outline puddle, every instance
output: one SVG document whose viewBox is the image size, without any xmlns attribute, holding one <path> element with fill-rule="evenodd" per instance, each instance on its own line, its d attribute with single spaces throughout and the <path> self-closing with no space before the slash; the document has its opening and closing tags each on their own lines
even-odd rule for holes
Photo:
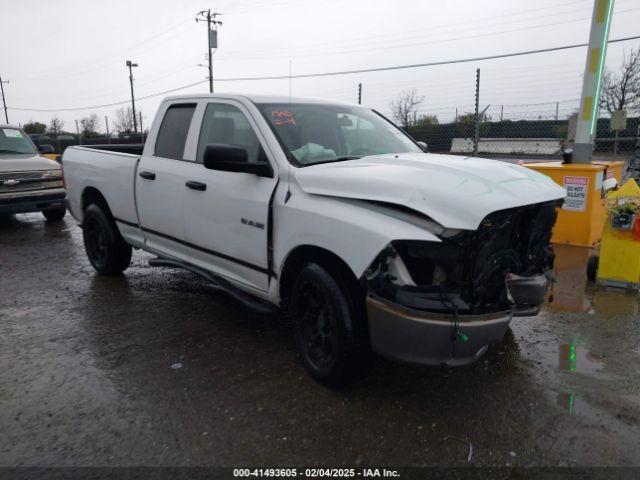
<svg viewBox="0 0 640 480">
<path fill-rule="evenodd" d="M 594 314 L 605 319 L 610 319 L 619 316 L 626 316 L 633 317 L 638 315 L 639 311 L 639 297 L 637 293 L 624 291 L 619 289 L 599 287 L 594 287 L 590 299 L 591 306 L 589 313 Z"/>
<path fill-rule="evenodd" d="M 600 372 L 604 366 L 603 359 L 581 346 L 576 346 L 574 342 L 567 344 L 563 344 L 559 346 L 558 365 L 559 370 L 569 372 L 575 372 L 590 375 Z"/>
<path fill-rule="evenodd" d="M 556 397 L 556 404 L 562 408 L 569 415 L 585 415 L 594 418 L 598 416 L 597 410 L 590 405 L 582 398 L 578 394 L 567 392 L 559 392 Z"/>
<path fill-rule="evenodd" d="M 552 286 L 551 295 L 552 300 L 547 304 L 547 308 L 554 312 L 586 312 L 607 319 L 619 316 L 636 316 L 639 312 L 640 295 L 636 292 L 627 291 L 620 289 L 598 286 L 588 281 L 586 274 L 586 267 L 589 257 L 597 253 L 596 249 L 555 244 L 554 249 L 556 257 L 554 270 L 558 281 Z"/>
</svg>

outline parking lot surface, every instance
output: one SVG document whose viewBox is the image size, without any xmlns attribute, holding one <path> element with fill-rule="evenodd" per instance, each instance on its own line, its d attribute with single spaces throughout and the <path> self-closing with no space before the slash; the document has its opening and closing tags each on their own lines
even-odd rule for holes
<svg viewBox="0 0 640 480">
<path fill-rule="evenodd" d="M 85 257 L 80 230 L 69 215 L 63 223 L 46 224 L 40 215 L 32 214 L 0 219 L 0 466 L 92 466 L 153 465 L 224 466 L 351 465 L 443 466 L 640 465 L 640 320 L 637 296 L 587 287 L 584 269 L 588 250 L 557 247 L 558 280 L 552 301 L 538 318 L 515 318 L 503 342 L 472 367 L 458 370 L 421 369 L 380 360 L 367 380 L 343 391 L 330 391 L 311 380 L 298 360 L 287 325 L 279 318 L 256 316 L 215 291 L 203 280 L 186 271 L 148 267 L 149 255 L 135 252 L 132 265 L 121 277 L 97 277 Z"/>
</svg>

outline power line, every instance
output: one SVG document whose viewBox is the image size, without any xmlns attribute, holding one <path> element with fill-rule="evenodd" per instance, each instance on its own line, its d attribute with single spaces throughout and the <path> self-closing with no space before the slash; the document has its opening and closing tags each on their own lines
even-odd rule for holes
<svg viewBox="0 0 640 480">
<path fill-rule="evenodd" d="M 80 74 L 102 69 L 108 66 L 121 62 L 122 56 L 139 48 L 163 36 L 175 31 L 184 26 L 192 21 L 191 17 L 172 27 L 152 36 L 137 42 L 136 45 L 120 51 L 118 53 L 107 55 L 96 62 L 85 64 L 79 68 L 74 70 L 67 70 L 63 73 L 56 73 L 57 69 L 48 71 L 35 72 L 24 77 L 25 78 L 36 78 L 41 79 L 43 76 L 50 79 L 60 78 L 71 73 Z M 154 42 L 152 48 L 156 47 L 159 42 Z M 148 51 L 144 49 L 138 52 L 139 55 L 142 51 Z M 166 39 L 161 40 L 165 41 Z"/>
<path fill-rule="evenodd" d="M 247 50 L 235 50 L 227 51 L 228 57 L 219 60 L 232 61 L 251 59 L 266 59 L 323 56 L 330 53 L 337 55 L 346 53 L 385 49 L 400 48 L 406 46 L 415 46 L 440 43 L 470 38 L 474 38 L 545 27 L 586 20 L 592 17 L 583 18 L 524 26 L 510 30 L 484 33 L 469 34 L 469 30 L 501 27 L 523 22 L 531 21 L 531 17 L 488 25 L 487 21 L 493 22 L 501 18 L 494 16 L 452 24 L 429 25 L 429 34 L 424 35 L 424 29 L 391 34 L 380 34 L 376 33 L 374 39 L 369 36 L 347 39 L 343 39 L 338 42 L 325 42 L 318 44 L 309 44 L 287 49 L 285 53 L 270 56 L 272 49 L 252 49 L 250 55 L 246 55 Z M 536 21 L 549 17 L 560 21 L 559 16 L 585 12 L 581 9 L 564 12 L 555 11 L 548 15 L 538 15 L 534 17 Z M 444 38 L 442 33 L 432 33 L 439 29 L 446 29 L 446 34 L 468 34 L 462 37 Z M 418 41 L 413 43 L 388 44 L 388 42 L 408 40 Z M 548 9 L 548 8 L 521 11 L 514 15 L 523 15 L 529 12 Z M 479 26 L 464 27 L 464 24 L 482 22 Z M 616 14 L 639 10 L 634 8 L 615 12 Z M 422 35 L 406 35 L 419 31 Z M 426 41 L 435 36 L 436 41 Z M 380 45 L 375 45 L 374 42 L 385 42 Z M 330 45 L 337 48 L 329 48 Z"/>
<path fill-rule="evenodd" d="M 586 20 L 590 20 L 590 17 L 580 18 L 549 23 L 550 22 L 511 29 L 445 38 L 441 38 L 441 35 L 435 35 L 441 39 L 430 41 L 420 41 L 408 43 L 402 43 L 391 45 L 328 51 L 325 49 L 321 52 L 306 53 L 298 54 L 287 54 L 268 56 L 263 55 L 255 56 L 234 56 L 226 59 L 222 58 L 219 60 L 232 60 L 236 61 L 256 59 L 271 59 L 294 58 L 300 58 L 333 55 L 345 55 L 345 54 L 394 49 L 448 43 L 462 40 L 466 40 L 506 34 L 555 26 L 571 23 L 581 22 Z M 616 13 L 625 13 L 640 10 L 640 8 L 630 8 Z M 552 17 L 558 17 L 555 13 Z M 503 23 L 495 26 L 503 25 L 507 25 Z"/>
<path fill-rule="evenodd" d="M 585 5 L 584 1 L 580 0 L 561 4 L 498 15 L 476 18 L 472 20 L 460 21 L 456 21 L 454 24 L 450 23 L 433 25 L 429 24 L 429 32 L 440 29 L 446 29 L 450 31 L 452 27 L 457 28 L 461 26 L 472 24 L 481 24 L 480 27 L 486 27 L 488 22 L 492 22 L 503 18 L 526 15 L 545 10 L 554 9 L 553 15 L 535 16 L 536 19 L 543 18 L 550 16 L 556 17 L 578 12 L 583 12 L 584 9 L 561 12 L 557 9 L 578 4 Z M 400 40 L 416 38 L 416 34 L 407 36 L 407 34 L 424 33 L 424 28 L 408 30 L 402 32 L 385 34 L 375 33 L 375 41 L 396 38 Z M 367 45 L 371 45 L 372 39 L 369 35 L 365 37 L 360 37 L 341 39 L 335 42 L 331 42 L 343 47 L 345 44 L 366 42 Z M 304 45 L 299 49 L 316 48 L 326 51 L 328 43 L 326 42 Z M 265 53 L 271 52 L 271 48 L 261 50 L 252 50 L 253 54 L 261 55 Z M 238 53 L 243 53 L 245 50 L 232 50 L 227 52 L 236 59 Z M 512 21 L 513 23 L 517 23 L 530 20 L 530 15 L 526 18 Z M 464 27 L 460 30 L 467 30 L 479 27 Z M 619 0 L 617 4 L 622 3 L 632 0 Z M 507 25 L 508 23 L 503 22 L 493 26 Z M 587 4 L 587 11 L 591 10 Z M 434 34 L 438 36 L 441 34 Z"/>
<path fill-rule="evenodd" d="M 587 43 L 571 45 L 510 53 L 479 57 L 423 63 L 383 67 L 326 72 L 292 75 L 291 78 L 303 78 L 334 76 L 362 73 L 397 70 L 414 68 L 464 63 L 489 60 L 543 53 L 586 47 Z M 290 78 L 288 75 L 280 75 L 276 76 L 243 77 L 227 78 L 219 78 L 218 81 L 245 81 L 268 80 L 277 80 Z M 611 40 L 608 43 L 615 43 L 633 40 L 640 39 L 639 35 Z"/>
<path fill-rule="evenodd" d="M 106 104 L 70 108 L 48 109 L 39 109 L 25 108 L 9 107 L 9 109 L 17 111 L 47 112 L 54 112 L 75 111 L 86 110 L 110 107 L 122 105 L 129 103 L 132 100 L 128 99 L 123 101 L 114 102 Z M 139 101 L 147 99 L 186 89 L 195 86 L 209 82 L 207 80 L 200 81 L 178 87 L 160 92 L 136 98 Z"/>
<path fill-rule="evenodd" d="M 336 76 L 353 74 L 399 70 L 406 69 L 483 61 L 559 51 L 585 47 L 587 43 L 555 47 L 478 57 L 432 62 L 370 68 L 338 71 L 290 75 L 244 77 L 217 78 L 218 82 L 279 80 L 293 78 L 306 78 Z M 125 104 L 128 100 L 106 104 L 80 107 L 53 109 L 41 109 L 10 107 L 13 111 L 55 112 L 85 110 L 115 106 Z M 208 82 L 208 79 L 142 97 L 138 100 L 150 98 L 185 89 Z M 640 35 L 610 40 L 608 43 L 616 43 L 640 39 Z"/>
</svg>

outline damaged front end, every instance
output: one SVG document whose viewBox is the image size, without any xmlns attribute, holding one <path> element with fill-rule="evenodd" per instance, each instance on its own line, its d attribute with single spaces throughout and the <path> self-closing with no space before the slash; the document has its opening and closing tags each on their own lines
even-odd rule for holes
<svg viewBox="0 0 640 480">
<path fill-rule="evenodd" d="M 531 316 L 537 314 L 549 288 L 554 256 L 550 241 L 552 229 L 557 216 L 555 201 L 494 212 L 484 218 L 476 231 L 453 231 L 445 229 L 440 232 L 441 242 L 393 241 L 375 260 L 365 274 L 368 294 L 368 308 L 371 338 L 374 349 L 384 356 L 422 364 L 462 365 L 472 363 L 484 353 L 490 344 L 501 340 L 513 316 Z"/>
</svg>

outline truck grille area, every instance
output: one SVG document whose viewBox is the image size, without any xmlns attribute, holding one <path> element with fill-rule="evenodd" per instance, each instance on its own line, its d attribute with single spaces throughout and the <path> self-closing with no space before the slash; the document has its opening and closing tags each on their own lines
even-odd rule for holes
<svg viewBox="0 0 640 480">
<path fill-rule="evenodd" d="M 549 202 L 494 212 L 484 218 L 477 230 L 461 232 L 438 243 L 418 241 L 396 241 L 383 253 L 376 266 L 376 275 L 369 272 L 369 288 L 386 298 L 410 307 L 441 312 L 454 310 L 469 314 L 489 313 L 504 310 L 513 306 L 507 290 L 506 279 L 509 274 L 528 277 L 544 274 L 553 268 L 554 256 L 550 240 L 557 215 L 557 202 Z M 415 285 L 403 285 L 388 267 L 394 256 L 399 256 Z"/>
<path fill-rule="evenodd" d="M 25 192 L 43 190 L 64 187 L 63 182 L 61 177 L 49 177 L 45 176 L 45 171 L 30 171 L 28 172 L 16 172 L 0 173 L 0 194 L 9 194 L 17 192 Z"/>
</svg>

